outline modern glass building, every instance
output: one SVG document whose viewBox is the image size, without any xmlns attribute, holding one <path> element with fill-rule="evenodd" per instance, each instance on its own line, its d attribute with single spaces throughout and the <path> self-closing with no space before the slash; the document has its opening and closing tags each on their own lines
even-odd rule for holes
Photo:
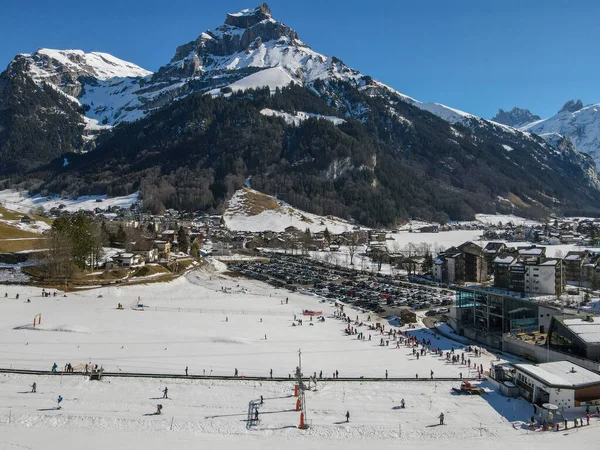
<svg viewBox="0 0 600 450">
<path fill-rule="evenodd" d="M 456 322 L 454 325 L 459 333 L 469 338 L 498 348 L 502 348 L 502 334 L 507 333 L 518 333 L 538 331 L 545 332 L 550 321 L 550 316 L 546 307 L 542 307 L 539 303 L 526 299 L 500 293 L 496 290 L 490 290 L 483 288 L 458 288 L 454 318 Z"/>
</svg>

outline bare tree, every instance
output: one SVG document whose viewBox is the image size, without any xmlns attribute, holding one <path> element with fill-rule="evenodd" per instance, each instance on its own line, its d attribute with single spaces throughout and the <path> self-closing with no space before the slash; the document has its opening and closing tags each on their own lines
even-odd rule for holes
<svg viewBox="0 0 600 450">
<path fill-rule="evenodd" d="M 358 236 L 354 233 L 350 238 L 348 242 L 348 252 L 350 259 L 350 265 L 354 265 L 353 261 L 354 255 L 355 255 L 358 248 Z"/>
<path fill-rule="evenodd" d="M 71 279 L 75 272 L 73 253 L 73 243 L 70 237 L 67 233 L 56 230 L 51 230 L 47 241 L 48 249 L 45 255 L 45 261 L 46 271 L 50 276 L 67 280 Z"/>
<path fill-rule="evenodd" d="M 372 260 L 377 263 L 377 269 L 379 273 L 380 271 L 386 255 L 386 253 L 383 249 L 377 248 L 376 248 L 372 250 L 371 257 Z"/>
</svg>

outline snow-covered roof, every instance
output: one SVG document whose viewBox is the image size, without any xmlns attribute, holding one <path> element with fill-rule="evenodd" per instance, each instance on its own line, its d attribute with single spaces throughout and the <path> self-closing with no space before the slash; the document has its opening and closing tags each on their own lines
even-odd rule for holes
<svg viewBox="0 0 600 450">
<path fill-rule="evenodd" d="M 584 342 L 588 344 L 600 344 L 600 317 L 590 317 L 589 321 L 582 318 L 571 318 L 563 320 L 563 324 L 568 327 L 568 329 Z"/>
<path fill-rule="evenodd" d="M 515 259 L 515 257 L 513 256 L 507 255 L 509 256 L 498 257 L 494 258 L 493 263 L 500 264 L 508 264 L 512 263 Z"/>
<path fill-rule="evenodd" d="M 568 261 L 576 261 L 581 260 L 581 254 L 568 254 L 564 259 Z"/>
<path fill-rule="evenodd" d="M 524 248 L 518 249 L 519 254 L 522 255 L 533 255 L 533 256 L 537 255 L 541 255 L 544 250 L 542 247 L 532 247 L 530 248 Z"/>
<path fill-rule="evenodd" d="M 513 364 L 520 371 L 537 379 L 550 387 L 568 387 L 572 388 L 583 387 L 591 385 L 600 385 L 600 375 L 568 361 L 557 361 L 555 362 L 543 363 L 538 365 L 530 364 Z"/>
<path fill-rule="evenodd" d="M 556 266 L 558 264 L 558 260 L 548 260 L 544 262 L 538 265 L 542 266 Z"/>
</svg>

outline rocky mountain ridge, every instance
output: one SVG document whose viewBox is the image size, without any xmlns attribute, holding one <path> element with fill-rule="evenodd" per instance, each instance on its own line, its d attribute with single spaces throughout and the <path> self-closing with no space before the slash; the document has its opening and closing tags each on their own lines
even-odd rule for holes
<svg viewBox="0 0 600 450">
<path fill-rule="evenodd" d="M 490 120 L 496 122 L 513 127 L 519 128 L 519 127 L 541 119 L 541 117 L 537 115 L 532 114 L 528 109 L 522 109 L 517 107 L 513 107 L 510 111 L 504 111 L 503 109 L 499 109 L 498 113 Z"/>
<path fill-rule="evenodd" d="M 171 61 L 153 73 L 105 54 L 47 50 L 17 57 L 1 77 L 12 92 L 48 91 L 59 97 L 52 109 L 39 103 L 37 94 L 30 97 L 29 110 L 44 110 L 51 120 L 70 112 L 63 131 L 57 136 L 61 146 L 47 143 L 39 158 L 31 158 L 31 145 L 23 145 L 22 135 L 32 132 L 12 126 L 17 108 L 4 108 L 7 100 L 0 94 L 0 122 L 6 120 L 7 139 L 0 138 L 0 154 L 9 158 L 21 157 L 33 163 L 20 165 L 28 170 L 38 168 L 24 177 L 28 183 L 43 179 L 40 190 L 106 191 L 122 194 L 142 188 L 142 196 L 160 198 L 159 204 L 188 208 L 217 207 L 251 175 L 258 188 L 269 194 L 281 193 L 290 203 L 368 222 L 386 224 L 407 216 L 416 217 L 422 204 L 428 215 L 442 213 L 451 218 L 467 218 L 480 211 L 490 212 L 499 207 L 495 199 L 510 192 L 521 199 L 519 205 L 539 211 L 566 207 L 576 197 L 588 206 L 597 200 L 599 182 L 593 161 L 568 144 L 550 140 L 437 103 L 422 103 L 345 65 L 340 59 L 318 54 L 299 39 L 297 32 L 273 18 L 266 4 L 227 16 L 224 24 L 177 48 Z M 184 172 L 186 177 L 205 177 L 202 186 L 172 176 Z M 260 143 L 246 133 L 262 133 L 273 140 Z M 0 165 L 0 171 L 14 174 L 14 165 Z M 43 136 L 43 120 L 30 125 Z M 152 186 L 163 186 L 170 195 L 158 195 Z M 393 170 L 408 177 L 402 181 L 390 174 Z M 27 83 L 15 89 L 17 79 Z M 63 136 L 73 136 L 65 146 Z M 97 146 L 96 151 L 76 156 Z M 70 163 L 64 166 L 65 153 Z"/>
</svg>

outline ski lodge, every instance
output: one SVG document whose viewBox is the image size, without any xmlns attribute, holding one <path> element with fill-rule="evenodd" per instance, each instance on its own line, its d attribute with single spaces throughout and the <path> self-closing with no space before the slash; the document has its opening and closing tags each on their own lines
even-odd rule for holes
<svg viewBox="0 0 600 450">
<path fill-rule="evenodd" d="M 548 363 L 534 364 L 512 364 L 516 371 L 514 375 L 515 383 L 519 388 L 521 395 L 531 402 L 539 406 L 546 403 L 552 403 L 564 411 L 585 411 L 586 407 L 593 409 L 600 405 L 600 375 L 568 361 L 557 361 Z"/>
</svg>

